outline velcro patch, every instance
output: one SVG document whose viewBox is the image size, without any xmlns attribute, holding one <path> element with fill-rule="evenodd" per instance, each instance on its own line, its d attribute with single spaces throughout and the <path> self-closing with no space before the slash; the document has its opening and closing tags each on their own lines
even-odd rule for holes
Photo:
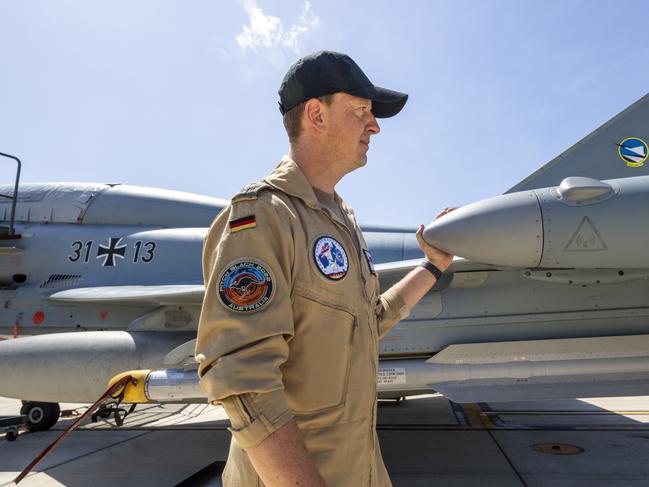
<svg viewBox="0 0 649 487">
<path fill-rule="evenodd" d="M 255 312 L 272 300 L 274 292 L 274 279 L 268 265 L 253 258 L 244 258 L 231 262 L 223 272 L 219 280 L 218 294 L 223 305 L 230 310 L 242 313 Z"/>
<path fill-rule="evenodd" d="M 363 249 L 363 252 L 367 262 L 369 270 L 371 274 L 376 274 L 376 272 L 373 259 L 368 249 Z"/>
<path fill-rule="evenodd" d="M 230 220 L 228 224 L 230 233 L 234 233 L 243 230 L 256 227 L 256 218 L 254 214 L 233 220 Z"/>
<path fill-rule="evenodd" d="M 332 280 L 339 280 L 345 277 L 348 271 L 349 265 L 347 254 L 341 243 L 332 237 L 328 236 L 322 236 L 315 241 L 313 247 L 313 254 L 314 260 L 320 272 L 326 277 Z"/>
<path fill-rule="evenodd" d="M 259 192 L 265 189 L 272 189 L 272 186 L 271 186 L 263 180 L 259 180 L 250 183 L 246 185 L 232 198 L 232 202 L 243 200 L 247 200 L 256 199 Z"/>
</svg>

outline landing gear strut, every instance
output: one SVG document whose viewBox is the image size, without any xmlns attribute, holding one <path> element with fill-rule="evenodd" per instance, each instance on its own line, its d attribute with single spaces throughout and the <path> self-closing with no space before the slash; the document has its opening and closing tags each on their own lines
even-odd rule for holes
<svg viewBox="0 0 649 487">
<path fill-rule="evenodd" d="M 55 425 L 59 418 L 60 414 L 60 408 L 58 403 L 32 402 L 24 401 L 19 414 L 27 416 L 27 422 L 25 426 L 27 430 L 31 432 L 48 430 Z"/>
</svg>

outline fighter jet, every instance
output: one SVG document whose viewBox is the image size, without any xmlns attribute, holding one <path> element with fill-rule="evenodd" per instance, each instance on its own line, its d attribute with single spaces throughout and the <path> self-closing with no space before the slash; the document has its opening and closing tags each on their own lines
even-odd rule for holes
<svg viewBox="0 0 649 487">
<path fill-rule="evenodd" d="M 380 343 L 379 394 L 392 397 L 437 390 L 456 402 L 546 399 L 649 394 L 649 231 L 646 224 L 649 205 L 649 166 L 646 162 L 649 133 L 649 98 L 648 94 L 504 194 L 468 205 L 430 224 L 424 233 L 428 242 L 458 256 L 429 294 Z M 0 241 L 0 274 L 4 280 L 2 324 L 10 332 L 90 330 L 27 337 L 0 342 L 0 395 L 24 399 L 50 420 L 32 424 L 33 430 L 51 425 L 57 401 L 93 402 L 110 381 L 126 373 L 137 378 L 124 397 L 131 402 L 204 402 L 195 371 L 193 335 L 204 289 L 200 280 L 200 248 L 208 224 L 224 202 L 203 197 L 124 186 L 98 185 L 20 185 L 14 226 L 21 237 Z M 389 232 L 367 232 L 384 290 L 419 263 L 419 254 L 411 235 Z M 6 198 L 3 221 L 8 223 L 10 199 Z M 0 187 L 0 194 L 11 195 L 13 186 Z"/>
<path fill-rule="evenodd" d="M 44 336 L 0 343 L 0 394 L 25 400 L 22 414 L 51 423 L 58 417 L 58 406 L 49 403 L 76 399 L 90 400 L 111 376 L 129 367 L 162 367 L 168 351 L 194 338 L 204 290 L 201 267 L 201 249 L 210 223 L 227 202 L 221 199 L 173 191 L 117 184 L 71 183 L 29 183 L 0 186 L 0 249 L 0 334 L 5 337 Z M 422 257 L 412 229 L 366 227 L 365 234 L 375 260 L 380 262 Z M 84 380 L 59 383 L 61 370 L 69 370 L 74 374 L 83 372 Z M 56 386 L 48 393 L 43 389 L 47 384 Z M 26 369 L 24 360 L 35 360 Z"/>
</svg>

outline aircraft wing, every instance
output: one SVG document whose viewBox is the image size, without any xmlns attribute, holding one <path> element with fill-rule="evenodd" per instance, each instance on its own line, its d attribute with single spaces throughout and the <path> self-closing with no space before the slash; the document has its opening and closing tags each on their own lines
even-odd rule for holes
<svg viewBox="0 0 649 487">
<path fill-rule="evenodd" d="M 47 299 L 54 302 L 98 304 L 145 305 L 200 305 L 203 299 L 204 291 L 204 284 L 177 284 L 175 285 L 125 286 L 109 286 L 78 288 L 61 291 L 51 294 Z M 382 264 L 378 264 L 376 268 L 381 281 L 382 287 L 388 287 L 399 280 L 420 263 L 421 259 L 415 259 Z M 500 270 L 495 266 L 477 263 L 461 258 L 455 258 L 450 268 L 451 272 L 471 272 L 495 270 Z"/>
<path fill-rule="evenodd" d="M 381 284 L 381 289 L 385 290 L 397 282 L 409 272 L 419 265 L 423 261 L 419 259 L 408 260 L 384 263 L 375 265 Z M 479 263 L 459 257 L 454 257 L 453 261 L 451 265 L 440 281 L 440 285 L 436 285 L 435 290 L 447 283 L 444 278 L 458 272 L 474 272 L 495 271 L 507 269 L 505 267 Z"/>
<path fill-rule="evenodd" d="M 125 286 L 107 286 L 70 289 L 54 293 L 48 297 L 49 301 L 81 304 L 85 303 L 92 304 L 106 303 L 137 306 L 142 305 L 146 306 L 155 305 L 201 305 L 205 287 L 201 284 L 182 284 L 178 285 Z"/>
</svg>

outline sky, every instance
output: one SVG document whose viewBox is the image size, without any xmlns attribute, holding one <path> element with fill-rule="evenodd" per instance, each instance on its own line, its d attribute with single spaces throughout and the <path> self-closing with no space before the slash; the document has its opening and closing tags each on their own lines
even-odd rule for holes
<svg viewBox="0 0 649 487">
<path fill-rule="evenodd" d="M 301 56 L 324 48 L 350 54 L 376 85 L 408 93 L 409 101 L 397 117 L 379 120 L 382 132 L 372 138 L 367 165 L 342 179 L 336 189 L 354 209 L 361 223 L 412 227 L 430 221 L 439 210 L 503 193 L 645 94 L 649 88 L 649 38 L 644 27 L 649 16 L 648 1 L 551 0 L 355 1 L 326 0 L 120 0 L 1 0 L 0 5 L 0 150 L 23 160 L 22 182 L 52 181 L 118 183 L 158 187 L 228 198 L 244 185 L 267 174 L 289 149 L 277 104 L 277 90 L 287 69 Z M 1 183 L 13 183 L 15 163 L 0 158 Z"/>
</svg>

